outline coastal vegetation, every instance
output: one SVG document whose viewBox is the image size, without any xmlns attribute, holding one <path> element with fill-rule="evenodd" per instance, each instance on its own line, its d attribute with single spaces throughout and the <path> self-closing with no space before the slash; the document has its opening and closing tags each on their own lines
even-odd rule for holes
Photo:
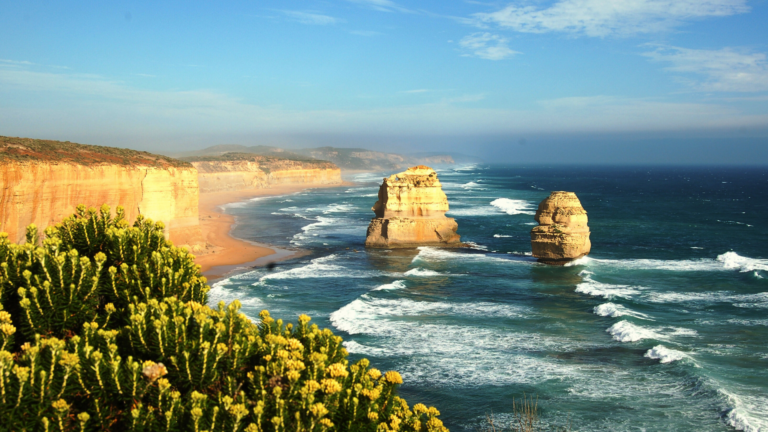
<svg viewBox="0 0 768 432">
<path fill-rule="evenodd" d="M 40 162 L 60 162 L 87 165 L 113 164 L 120 165 L 143 165 L 163 167 L 192 167 L 189 163 L 169 157 L 150 153 L 122 148 L 93 145 L 78 144 L 67 141 L 59 141 L 0 136 L 0 162 L 16 161 L 21 162 L 31 161 Z"/>
<path fill-rule="evenodd" d="M 288 431 L 361 430 L 445 431 L 436 409 L 418 403 L 411 408 L 395 392 L 402 379 L 396 371 L 380 372 L 363 359 L 350 365 L 341 338 L 312 324 L 309 317 L 301 314 L 295 324 L 276 320 L 263 310 L 257 324 L 240 312 L 240 302 L 207 306 L 209 286 L 186 249 L 176 247 L 163 237 L 164 224 L 139 217 L 131 226 L 119 206 L 113 216 L 108 206 L 88 209 L 80 205 L 74 215 L 40 233 L 34 225 L 28 227 L 25 242 L 12 244 L 5 233 L 0 238 L 0 429 L 18 431 L 86 431 L 109 430 L 157 431 Z"/>
</svg>

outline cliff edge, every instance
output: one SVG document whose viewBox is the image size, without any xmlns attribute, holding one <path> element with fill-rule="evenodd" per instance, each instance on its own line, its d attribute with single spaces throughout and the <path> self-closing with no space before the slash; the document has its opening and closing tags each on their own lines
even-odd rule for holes
<svg viewBox="0 0 768 432">
<path fill-rule="evenodd" d="M 372 219 L 367 232 L 366 246 L 378 248 L 400 248 L 430 245 L 444 246 L 448 245 L 459 246 L 461 237 L 457 234 L 458 225 L 454 219 L 444 216 L 449 209 L 448 201 L 435 172 L 431 167 L 420 165 L 384 179 L 378 194 L 378 200 L 372 208 L 376 216 Z"/>
<path fill-rule="evenodd" d="M 163 156 L 132 150 L 55 141 L 8 137 L 0 137 L 0 220 L 2 230 L 8 232 L 11 241 L 17 242 L 24 238 L 26 226 L 33 223 L 42 229 L 56 223 L 73 213 L 79 203 L 93 208 L 106 204 L 114 208 L 121 204 L 125 209 L 128 220 L 133 220 L 139 214 L 165 224 L 167 236 L 178 245 L 187 245 L 193 252 L 201 250 L 204 245 L 198 218 L 198 191 L 197 172 L 191 164 Z"/>
<path fill-rule="evenodd" d="M 534 219 L 540 224 L 531 230 L 532 255 L 542 262 L 550 264 L 561 265 L 573 260 L 587 255 L 591 250 L 590 234 L 587 213 L 574 192 L 554 191 L 544 200 L 539 205 Z"/>
<path fill-rule="evenodd" d="M 228 153 L 218 156 L 207 156 L 183 158 L 197 168 L 200 193 L 227 191 L 240 191 L 252 189 L 265 189 L 275 185 L 299 184 L 316 185 L 334 185 L 342 183 L 341 170 L 334 164 L 326 161 L 310 160 L 299 160 L 257 155 L 246 153 Z"/>
</svg>

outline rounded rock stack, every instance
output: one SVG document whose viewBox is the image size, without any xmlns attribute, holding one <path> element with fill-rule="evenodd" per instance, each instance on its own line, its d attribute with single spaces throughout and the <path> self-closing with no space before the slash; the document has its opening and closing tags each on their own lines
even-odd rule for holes
<svg viewBox="0 0 768 432">
<path fill-rule="evenodd" d="M 560 265 L 587 255 L 591 250 L 590 234 L 587 214 L 575 193 L 562 191 L 554 191 L 544 200 L 539 205 L 534 219 L 540 224 L 531 230 L 532 255 L 541 262 L 549 264 Z"/>
<path fill-rule="evenodd" d="M 454 219 L 444 216 L 449 208 L 448 201 L 435 172 L 431 167 L 420 165 L 384 179 L 378 194 L 378 200 L 372 208 L 376 216 L 371 222 L 367 231 L 366 246 L 378 248 L 405 248 L 429 245 L 438 246 L 459 246 L 460 236 L 456 233 L 458 226 Z"/>
</svg>

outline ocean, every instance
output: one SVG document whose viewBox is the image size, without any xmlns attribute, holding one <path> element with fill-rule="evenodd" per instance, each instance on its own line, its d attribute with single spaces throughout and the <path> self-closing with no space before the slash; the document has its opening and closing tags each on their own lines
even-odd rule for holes
<svg viewBox="0 0 768 432">
<path fill-rule="evenodd" d="M 420 402 L 437 407 L 445 424 L 453 431 L 476 431 L 492 415 L 496 424 L 512 420 L 512 402 L 528 395 L 538 399 L 542 423 L 546 428 L 567 427 L 575 431 L 768 431 L 768 169 L 751 168 L 599 167 L 491 166 L 479 164 L 438 169 L 438 174 L 463 240 L 472 247 L 461 249 L 422 248 L 397 250 L 367 250 L 363 243 L 381 179 L 392 173 L 368 173 L 351 176 L 354 186 L 312 190 L 285 196 L 260 198 L 223 206 L 237 221 L 233 233 L 238 237 L 262 243 L 308 250 L 308 256 L 279 263 L 275 269 L 246 269 L 213 285 L 210 302 L 242 300 L 244 313 L 256 320 L 261 309 L 292 322 L 303 312 L 344 338 L 352 360 L 368 357 L 375 368 L 401 371 L 405 382 L 399 392 L 411 405 Z M 530 234 L 537 204 L 555 190 L 575 191 L 589 215 L 592 253 L 562 268 L 539 264 L 530 255 Z"/>
</svg>

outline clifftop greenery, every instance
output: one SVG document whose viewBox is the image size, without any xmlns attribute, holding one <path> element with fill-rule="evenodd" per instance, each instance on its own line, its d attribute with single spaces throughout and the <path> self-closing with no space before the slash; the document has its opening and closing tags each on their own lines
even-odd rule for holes
<svg viewBox="0 0 768 432">
<path fill-rule="evenodd" d="M 341 338 L 310 324 L 310 317 L 302 314 L 295 325 L 276 320 L 263 310 L 258 325 L 241 313 L 239 301 L 207 307 L 208 285 L 188 252 L 163 239 L 163 225 L 140 217 L 130 226 L 119 206 L 114 217 L 106 205 L 99 210 L 79 206 L 75 214 L 47 230 L 41 243 L 36 226 L 28 227 L 25 244 L 12 244 L 5 233 L 0 235 L 0 430 L 21 431 L 290 431 L 445 431 L 436 409 L 419 403 L 410 408 L 395 392 L 402 379 L 396 371 L 380 372 L 363 359 L 350 366 Z"/>
<path fill-rule="evenodd" d="M 0 136 L 0 161 L 18 161 L 22 162 L 33 161 L 42 161 L 72 163 L 83 165 L 115 164 L 120 165 L 142 165 L 162 167 L 192 167 L 189 163 L 168 157 L 141 151 L 112 147 L 89 145 L 58 141 Z"/>
</svg>

